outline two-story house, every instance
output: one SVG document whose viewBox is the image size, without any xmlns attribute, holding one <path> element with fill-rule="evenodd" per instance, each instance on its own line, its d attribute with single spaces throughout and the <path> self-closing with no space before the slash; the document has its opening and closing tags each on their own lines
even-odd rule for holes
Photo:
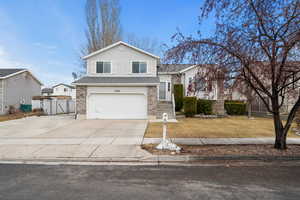
<svg viewBox="0 0 300 200">
<path fill-rule="evenodd" d="M 76 97 L 76 91 L 75 87 L 67 84 L 61 83 L 59 84 L 58 84 L 52 87 L 52 91 L 53 91 L 51 95 L 56 96 L 69 96 L 73 99 L 77 98 Z"/>
<path fill-rule="evenodd" d="M 148 119 L 161 118 L 163 112 L 167 112 L 172 119 L 175 115 L 174 110 L 173 84 L 183 84 L 185 89 L 185 96 L 191 96 L 193 95 L 199 98 L 212 99 L 217 100 L 220 95 L 217 95 L 218 89 L 217 84 L 215 84 L 212 91 L 202 91 L 197 94 L 189 94 L 187 89 L 193 80 L 199 68 L 195 65 L 189 64 L 160 64 L 160 57 L 120 41 L 83 57 L 87 64 L 87 75 L 72 83 L 76 86 L 76 111 L 78 115 L 84 116 L 88 119 Z"/>
<path fill-rule="evenodd" d="M 159 79 L 157 76 L 157 66 L 159 62 L 159 57 L 120 41 L 105 48 L 99 50 L 83 57 L 87 64 L 87 75 L 72 83 L 76 86 L 76 109 L 78 115 L 85 115 L 87 119 L 141 119 L 156 118 L 158 97 L 157 89 L 159 85 Z"/>
</svg>

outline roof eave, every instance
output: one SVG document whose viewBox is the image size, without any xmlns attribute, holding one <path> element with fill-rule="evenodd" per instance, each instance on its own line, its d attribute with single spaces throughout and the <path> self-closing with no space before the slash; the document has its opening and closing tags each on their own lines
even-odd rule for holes
<svg viewBox="0 0 300 200">
<path fill-rule="evenodd" d="M 34 79 L 42 86 L 43 84 L 30 70 L 26 69 L 19 71 L 8 75 L 4 77 L 0 77 L 0 79 L 3 79 L 1 80 L 9 78 L 14 76 L 25 72 L 29 72 Z"/>
<path fill-rule="evenodd" d="M 183 73 L 192 69 L 196 67 L 197 67 L 197 65 L 193 65 L 180 71 L 179 72 L 179 73 Z"/>
<path fill-rule="evenodd" d="M 160 59 L 160 57 L 145 51 L 141 49 L 128 44 L 129 43 L 122 42 L 124 41 L 121 41 L 117 42 L 106 47 L 98 50 L 92 53 L 91 53 L 88 55 L 82 57 L 83 60 L 87 60 L 87 59 L 100 53 L 112 48 L 121 44 L 122 44 L 128 47 L 140 52 L 157 59 Z"/>
<path fill-rule="evenodd" d="M 108 86 L 106 87 L 111 86 L 156 86 L 160 84 L 158 83 L 72 83 L 73 85 L 78 86 Z"/>
<path fill-rule="evenodd" d="M 181 72 L 158 72 L 158 75 L 171 75 L 178 74 Z"/>
</svg>

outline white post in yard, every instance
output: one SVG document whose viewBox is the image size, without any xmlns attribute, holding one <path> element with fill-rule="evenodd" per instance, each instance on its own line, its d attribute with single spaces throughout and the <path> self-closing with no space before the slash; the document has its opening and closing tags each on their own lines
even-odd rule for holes
<svg viewBox="0 0 300 200">
<path fill-rule="evenodd" d="M 168 115 L 167 113 L 163 113 L 163 135 L 161 143 L 157 146 L 156 145 L 156 149 L 165 150 L 180 151 L 181 149 L 181 148 L 177 146 L 177 145 L 173 143 L 168 139 L 167 138 L 167 129 Z"/>
</svg>

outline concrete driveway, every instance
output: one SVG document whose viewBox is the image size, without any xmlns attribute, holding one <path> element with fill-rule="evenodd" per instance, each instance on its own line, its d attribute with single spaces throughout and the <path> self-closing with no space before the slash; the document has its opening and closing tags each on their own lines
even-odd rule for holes
<svg viewBox="0 0 300 200">
<path fill-rule="evenodd" d="M 139 159 L 150 154 L 140 148 L 147 125 L 147 120 L 74 120 L 72 116 L 64 115 L 66 116 L 55 116 L 33 117 L 4 122 L 0 122 L 0 159 L 4 160 L 19 159 L 55 159 L 59 158 L 63 159 L 70 158 L 111 160 L 116 159 L 124 160 Z"/>
</svg>

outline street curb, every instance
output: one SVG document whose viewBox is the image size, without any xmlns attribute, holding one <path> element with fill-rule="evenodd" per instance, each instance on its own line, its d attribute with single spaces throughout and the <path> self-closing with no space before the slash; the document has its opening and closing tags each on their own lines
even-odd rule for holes
<svg viewBox="0 0 300 200">
<path fill-rule="evenodd" d="M 295 161 L 299 160 L 300 162 L 300 156 L 217 156 L 209 157 L 207 156 L 203 157 L 193 156 L 189 158 L 191 161 L 212 160 L 218 160 L 216 161 L 225 160 L 251 160 L 268 161 Z"/>
<path fill-rule="evenodd" d="M 198 164 L 202 161 L 260 161 L 264 162 L 264 161 L 268 162 L 277 161 L 300 161 L 300 156 L 209 156 L 211 157 L 205 156 L 176 156 L 162 155 L 158 156 L 154 154 L 153 156 L 140 159 L 73 159 L 60 158 L 38 159 L 20 159 L 22 158 L 16 159 L 1 159 L 0 164 L 37 164 L 56 165 L 67 164 L 71 165 L 73 164 L 78 165 L 76 164 L 85 165 L 123 165 L 127 164 L 132 165 L 159 165 L 163 163 L 167 165 L 168 164 Z"/>
</svg>

